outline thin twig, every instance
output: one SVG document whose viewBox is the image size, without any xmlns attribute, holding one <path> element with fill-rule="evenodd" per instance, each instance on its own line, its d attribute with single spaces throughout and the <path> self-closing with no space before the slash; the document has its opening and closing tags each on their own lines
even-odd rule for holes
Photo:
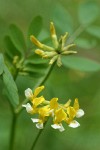
<svg viewBox="0 0 100 150">
<path fill-rule="evenodd" d="M 44 129 L 40 129 L 34 141 L 30 150 L 34 150 L 34 149 L 39 138 L 43 130 Z"/>
<path fill-rule="evenodd" d="M 34 150 L 35 147 L 38 141 L 41 134 L 44 130 L 44 129 L 40 129 L 34 141 L 30 150 Z M 46 125 L 48 121 L 48 119 L 46 123 L 45 121 L 44 128 L 45 128 Z"/>
<path fill-rule="evenodd" d="M 10 141 L 9 150 L 13 150 L 14 149 L 14 145 L 15 135 L 15 131 L 16 125 L 17 117 L 15 113 L 13 113 L 12 122 L 10 136 Z"/>
</svg>

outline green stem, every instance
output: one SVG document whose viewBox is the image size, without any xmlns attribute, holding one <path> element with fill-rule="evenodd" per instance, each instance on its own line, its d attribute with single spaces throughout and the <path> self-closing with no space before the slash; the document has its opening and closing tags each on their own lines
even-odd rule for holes
<svg viewBox="0 0 100 150">
<path fill-rule="evenodd" d="M 34 141 L 30 150 L 34 150 L 34 149 L 39 138 L 43 130 L 44 129 L 40 129 L 37 135 L 37 136 Z"/>
<path fill-rule="evenodd" d="M 15 132 L 16 127 L 17 115 L 14 111 L 14 109 L 12 105 L 10 103 L 11 111 L 13 116 L 12 117 L 11 130 L 10 135 L 10 139 L 9 150 L 13 150 L 14 148 Z M 18 75 L 18 71 L 16 68 L 16 71 L 14 75 L 13 76 L 13 77 L 15 81 Z"/>
<path fill-rule="evenodd" d="M 10 141 L 9 150 L 13 150 L 14 148 L 14 143 L 15 135 L 15 131 L 16 125 L 17 117 L 15 113 L 13 113 L 12 122 L 11 128 Z"/>
<path fill-rule="evenodd" d="M 40 86 L 44 84 L 50 75 L 56 63 L 56 60 L 51 66 L 48 72 L 44 78 L 39 84 L 38 86 Z"/>
<path fill-rule="evenodd" d="M 35 147 L 38 141 L 40 136 L 44 129 L 40 129 L 34 141 L 30 150 L 34 150 Z M 45 127 L 48 121 L 47 119 L 47 121 L 44 125 L 44 127 Z"/>
<path fill-rule="evenodd" d="M 36 87 L 39 86 L 43 85 L 46 81 L 51 73 L 56 63 L 56 61 L 55 61 L 50 68 L 46 75 L 42 80 L 42 81 L 39 82 L 36 86 Z M 22 111 L 23 109 L 22 104 L 26 104 L 28 101 L 26 98 L 15 110 L 15 112 L 16 114 Z"/>
</svg>

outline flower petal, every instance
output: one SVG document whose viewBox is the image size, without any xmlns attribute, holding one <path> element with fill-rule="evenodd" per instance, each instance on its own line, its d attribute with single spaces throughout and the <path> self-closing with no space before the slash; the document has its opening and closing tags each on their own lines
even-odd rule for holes
<svg viewBox="0 0 100 150">
<path fill-rule="evenodd" d="M 33 118 L 31 118 L 32 122 L 35 123 L 39 122 L 39 119 Z"/>
<path fill-rule="evenodd" d="M 25 94 L 26 98 L 30 99 L 31 97 L 32 99 L 33 94 L 32 90 L 29 88 L 25 90 Z"/>
<path fill-rule="evenodd" d="M 50 101 L 50 109 L 54 109 L 58 108 L 58 101 L 57 103 L 58 99 L 59 98 L 52 98 Z"/>
<path fill-rule="evenodd" d="M 39 86 L 41 87 L 37 87 L 34 92 L 34 97 L 38 97 L 37 96 L 44 88 L 44 86 Z"/>
<path fill-rule="evenodd" d="M 76 111 L 79 110 L 79 103 L 77 98 L 75 98 L 74 105 L 73 107 Z"/>
<path fill-rule="evenodd" d="M 54 124 L 50 126 L 55 129 L 60 129 L 62 127 L 58 124 Z"/>
<path fill-rule="evenodd" d="M 80 126 L 80 125 L 76 120 L 72 120 L 74 121 L 70 122 L 69 127 L 76 128 Z"/>
<path fill-rule="evenodd" d="M 33 111 L 33 109 L 31 105 L 29 104 L 31 103 L 27 103 L 27 104 L 21 106 L 24 107 L 25 107 L 27 112 L 29 113 Z"/>
<path fill-rule="evenodd" d="M 36 126 L 38 129 L 43 129 L 43 123 L 37 123 Z"/>
<path fill-rule="evenodd" d="M 76 113 L 76 117 L 79 118 L 83 116 L 84 115 L 84 111 L 81 109 L 79 109 Z"/>
<path fill-rule="evenodd" d="M 59 128 L 59 131 L 62 132 L 65 130 L 63 126 L 62 125 L 61 123 L 61 128 Z"/>
<path fill-rule="evenodd" d="M 43 96 L 39 97 L 34 98 L 32 102 L 35 107 L 36 107 L 44 102 L 45 100 Z"/>
<path fill-rule="evenodd" d="M 63 126 L 61 125 L 63 124 L 54 124 L 50 126 L 53 127 L 51 128 L 57 129 L 61 132 L 65 130 Z"/>
</svg>

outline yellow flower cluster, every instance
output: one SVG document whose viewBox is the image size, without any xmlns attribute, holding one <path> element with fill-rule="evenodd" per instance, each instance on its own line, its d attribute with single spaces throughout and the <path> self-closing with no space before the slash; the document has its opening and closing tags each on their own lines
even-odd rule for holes
<svg viewBox="0 0 100 150">
<path fill-rule="evenodd" d="M 53 98 L 49 101 L 48 101 L 42 96 L 38 96 L 40 92 L 44 89 L 44 86 L 40 86 L 35 89 L 34 94 L 30 88 L 29 88 L 25 90 L 25 95 L 30 101 L 31 102 L 24 105 L 22 106 L 25 107 L 27 112 L 31 114 L 37 114 L 38 116 L 38 118 L 31 118 L 34 123 L 36 123 L 36 127 L 40 129 L 44 129 L 43 128 L 44 123 L 48 120 L 49 117 L 52 117 L 53 119 L 53 124 L 51 126 L 52 128 L 57 129 L 62 132 L 63 131 L 65 130 L 62 124 L 63 122 L 67 123 L 69 127 L 75 128 L 81 125 L 75 120 L 74 119 L 75 117 L 78 118 L 82 117 L 84 115 L 84 111 L 81 109 L 79 107 L 78 99 L 76 98 L 73 106 L 70 106 L 71 100 L 68 100 L 67 103 L 63 104 L 58 103 L 58 98 Z"/>
<path fill-rule="evenodd" d="M 51 22 L 50 25 L 50 30 L 53 46 L 54 47 L 51 47 L 42 43 L 36 39 L 36 37 L 32 35 L 30 36 L 30 40 L 40 49 L 36 49 L 35 52 L 37 54 L 41 56 L 43 57 L 41 58 L 50 58 L 50 60 L 49 64 L 53 64 L 56 60 L 57 61 L 57 65 L 60 67 L 62 65 L 61 58 L 62 55 L 68 55 L 77 53 L 76 51 L 70 50 L 72 48 L 76 45 L 74 44 L 67 44 L 66 46 L 66 41 L 68 37 L 68 32 L 64 33 L 66 34 L 62 36 L 59 38 L 59 41 L 57 37 L 55 28 L 53 22 Z"/>
</svg>

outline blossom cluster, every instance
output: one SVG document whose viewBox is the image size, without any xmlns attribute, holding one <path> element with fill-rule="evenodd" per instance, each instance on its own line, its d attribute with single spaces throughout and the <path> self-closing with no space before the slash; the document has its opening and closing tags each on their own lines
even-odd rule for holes
<svg viewBox="0 0 100 150">
<path fill-rule="evenodd" d="M 41 58 L 49 58 L 50 60 L 49 64 L 53 64 L 56 60 L 57 61 L 57 65 L 60 67 L 62 65 L 61 56 L 64 55 L 68 55 L 77 53 L 77 52 L 72 50 L 75 45 L 76 44 L 71 43 L 67 44 L 69 43 L 66 44 L 66 40 L 68 39 L 68 32 L 64 33 L 66 34 L 62 36 L 58 39 L 57 37 L 55 28 L 53 22 L 51 22 L 50 25 L 50 29 L 51 37 L 53 45 L 53 47 L 46 45 L 42 43 L 38 40 L 37 40 L 35 36 L 33 35 L 30 36 L 30 40 L 39 48 L 35 50 L 35 53 L 41 56 L 43 57 Z"/>
<path fill-rule="evenodd" d="M 80 126 L 80 125 L 75 119 L 75 118 L 79 118 L 83 116 L 84 115 L 84 111 L 81 109 L 79 107 L 78 99 L 76 98 L 72 107 L 70 104 L 71 104 L 71 100 L 69 100 L 64 104 L 62 104 L 58 103 L 58 98 L 53 98 L 49 101 L 44 98 L 44 96 L 39 96 L 39 94 L 44 88 L 44 86 L 39 86 L 41 87 L 37 87 L 34 91 L 34 94 L 30 88 L 29 88 L 25 90 L 25 94 L 26 98 L 30 100 L 30 102 L 22 106 L 25 107 L 27 112 L 33 115 L 36 114 L 37 114 L 38 117 L 36 118 L 31 118 L 32 122 L 35 123 L 36 123 L 36 127 L 39 129 L 43 129 L 45 122 L 49 119 L 47 118 L 52 117 L 53 122 L 51 126 L 52 128 L 57 129 L 62 132 L 63 131 L 65 130 L 63 126 L 64 121 L 70 127 L 75 128 Z"/>
</svg>

